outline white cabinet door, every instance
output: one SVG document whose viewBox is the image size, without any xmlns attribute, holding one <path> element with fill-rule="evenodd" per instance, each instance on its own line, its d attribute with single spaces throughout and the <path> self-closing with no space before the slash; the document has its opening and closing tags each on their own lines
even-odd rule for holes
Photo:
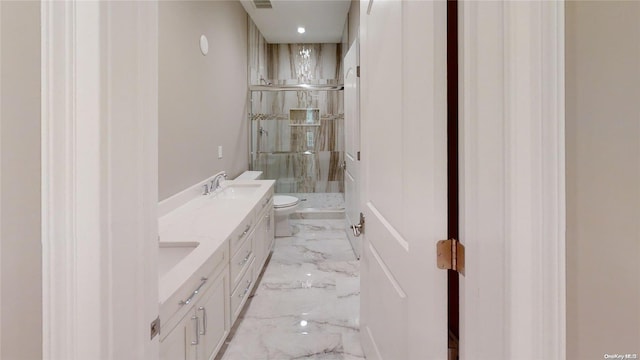
<svg viewBox="0 0 640 360">
<path fill-rule="evenodd" d="M 262 212 L 256 220 L 257 223 L 254 236 L 253 242 L 255 257 L 255 273 L 257 277 L 262 270 L 262 268 L 272 248 L 274 239 L 274 211 L 272 206 L 269 206 L 269 208 Z"/>
<path fill-rule="evenodd" d="M 198 360 L 209 360 L 213 358 L 222 345 L 230 330 L 229 315 L 229 304 L 228 271 L 223 271 L 211 286 L 202 296 L 194 307 L 194 313 L 199 322 L 198 327 Z"/>
<path fill-rule="evenodd" d="M 160 344 L 160 360 L 196 360 L 196 345 L 191 343 L 195 340 L 195 324 L 196 320 L 190 311 L 177 326 L 171 330 L 169 334 Z"/>
<path fill-rule="evenodd" d="M 363 189 L 361 200 L 366 219 L 361 262 L 361 325 L 362 343 L 367 359 L 402 360 L 447 359 L 447 272 L 436 268 L 436 242 L 447 237 L 447 175 L 446 1 L 361 1 L 361 128 L 362 132 L 361 185 Z"/>
<path fill-rule="evenodd" d="M 198 295 L 199 299 L 183 319 L 167 336 L 160 344 L 160 360 L 211 360 L 220 348 L 230 329 L 229 314 L 229 274 L 226 267 L 212 284 L 206 288 Z"/>
</svg>

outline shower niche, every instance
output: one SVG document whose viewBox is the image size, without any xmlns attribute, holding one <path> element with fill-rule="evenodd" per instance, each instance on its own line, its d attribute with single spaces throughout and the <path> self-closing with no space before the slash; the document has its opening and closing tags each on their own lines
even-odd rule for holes
<svg viewBox="0 0 640 360">
<path fill-rule="evenodd" d="M 315 142 L 318 128 L 321 126 L 319 113 L 319 109 L 315 108 L 309 108 L 305 109 L 289 109 L 289 122 L 291 137 L 291 143 L 292 147 L 296 153 L 302 153 L 308 155 L 315 151 Z"/>
<path fill-rule="evenodd" d="M 251 111 L 249 115 L 251 124 L 251 168 L 263 172 L 264 178 L 276 180 L 276 193 L 344 193 L 344 172 L 342 166 L 344 159 L 344 115 L 342 107 L 342 95 L 341 87 L 328 90 L 301 89 L 295 86 L 289 87 L 283 86 L 270 88 L 265 91 L 266 86 L 255 86 L 250 90 Z"/>
</svg>

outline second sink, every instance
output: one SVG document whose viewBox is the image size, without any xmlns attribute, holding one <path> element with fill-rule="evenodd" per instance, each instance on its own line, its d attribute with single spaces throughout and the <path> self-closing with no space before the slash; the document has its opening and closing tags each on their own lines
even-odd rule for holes
<svg viewBox="0 0 640 360">
<path fill-rule="evenodd" d="M 170 270 L 195 249 L 200 243 L 198 242 L 159 242 L 159 255 L 158 262 L 159 276 L 161 277 Z"/>
</svg>

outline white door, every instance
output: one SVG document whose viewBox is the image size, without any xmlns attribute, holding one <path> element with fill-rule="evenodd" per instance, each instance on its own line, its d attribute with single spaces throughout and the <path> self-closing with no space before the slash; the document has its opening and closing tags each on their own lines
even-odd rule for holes
<svg viewBox="0 0 640 360">
<path fill-rule="evenodd" d="M 361 239 L 353 230 L 352 226 L 360 222 L 360 189 L 359 182 L 360 166 L 358 157 L 360 152 L 359 82 L 358 75 L 358 41 L 356 40 L 351 46 L 344 59 L 344 89 L 345 135 L 345 195 L 346 229 L 349 240 L 357 257 L 360 258 L 361 254 Z"/>
<path fill-rule="evenodd" d="M 361 2 L 360 38 L 362 147 L 361 205 L 366 217 L 361 264 L 361 338 L 367 359 L 405 360 L 447 359 L 447 272 L 436 267 L 436 242 L 447 238 L 447 161 L 446 34 L 446 2 L 408 1 L 376 1 Z"/>
</svg>

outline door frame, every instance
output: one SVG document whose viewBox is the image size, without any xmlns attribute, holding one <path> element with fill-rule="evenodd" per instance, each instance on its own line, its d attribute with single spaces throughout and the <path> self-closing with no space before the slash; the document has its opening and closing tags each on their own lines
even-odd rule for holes
<svg viewBox="0 0 640 360">
<path fill-rule="evenodd" d="M 566 350 L 565 247 L 564 30 L 564 1 L 551 2 L 485 2 L 465 1 L 459 2 L 460 66 L 460 239 L 466 247 L 466 276 L 460 278 L 461 359 L 564 359 Z"/>
<path fill-rule="evenodd" d="M 70 1 L 58 2 L 42 1 L 42 163 L 43 359 L 116 359 L 120 358 L 157 359 L 159 338 L 150 339 L 150 324 L 158 314 L 157 240 L 157 167 L 158 13 L 156 1 L 123 3 Z"/>
<path fill-rule="evenodd" d="M 157 191 L 157 6 L 155 2 L 133 3 L 138 11 L 129 16 L 119 11 L 118 3 L 42 2 L 43 79 L 43 350 L 45 359 L 76 359 L 113 357 L 128 337 L 127 350 L 136 345 L 136 359 L 156 359 L 158 339 L 148 340 L 148 324 L 157 314 L 157 281 L 144 281 L 156 274 L 156 259 L 148 253 L 155 244 Z M 467 248 L 466 277 L 462 279 L 461 296 L 479 301 L 461 303 L 461 358 L 533 358 L 563 359 L 565 354 L 564 119 L 564 2 L 497 3 L 487 9 L 471 1 L 461 3 L 461 105 L 461 240 Z M 144 66 L 137 76 L 110 83 L 119 72 L 118 56 L 135 55 Z M 110 160 L 116 159 L 139 170 L 126 184 L 114 181 L 119 170 Z M 109 91 L 111 85 L 125 88 L 125 82 L 141 97 L 128 104 Z M 487 322 L 497 322 L 505 329 L 500 343 L 483 340 Z M 119 201 L 123 194 L 133 194 L 134 188 L 141 196 L 132 208 Z M 128 224 L 118 221 L 129 215 L 140 220 L 136 232 L 128 232 Z M 136 316 L 114 310 L 123 304 L 143 310 Z M 117 135 L 131 140 L 116 147 L 102 146 Z M 115 257 L 113 249 L 124 247 L 134 250 L 128 258 Z M 134 31 L 125 39 L 108 20 L 118 20 L 117 26 Z M 502 201 L 492 205 L 482 194 L 498 194 Z M 496 267 L 499 275 L 491 284 L 487 280 Z M 499 70 L 499 81 L 485 77 Z M 131 286 L 139 289 L 133 294 L 123 291 Z M 155 307 L 146 308 L 155 295 Z"/>
</svg>

